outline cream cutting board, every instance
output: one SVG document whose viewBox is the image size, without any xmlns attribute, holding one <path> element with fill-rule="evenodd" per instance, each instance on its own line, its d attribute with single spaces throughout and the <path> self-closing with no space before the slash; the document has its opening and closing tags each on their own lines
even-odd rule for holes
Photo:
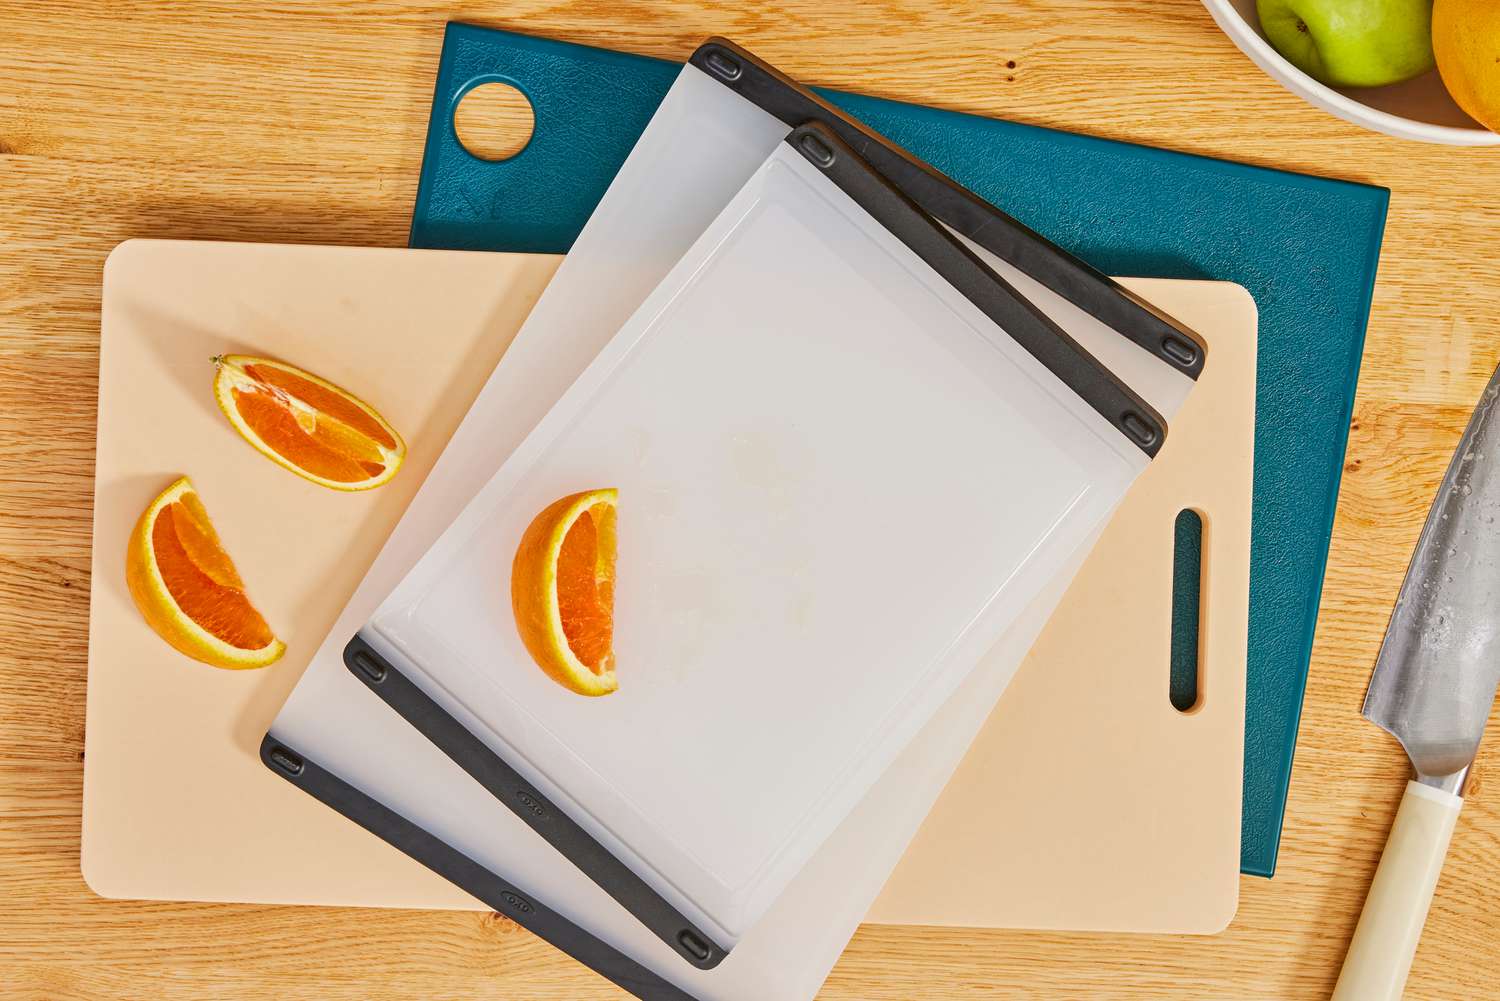
<svg viewBox="0 0 1500 1001">
<path fill-rule="evenodd" d="M 103 896 L 135 898 L 461 908 L 479 905 L 417 864 L 263 771 L 255 752 L 266 727 L 555 268 L 559 258 L 446 252 L 131 241 L 105 267 L 83 832 L 84 878 Z M 1254 305 L 1237 285 L 1137 280 L 1131 286 L 1199 331 L 1210 344 L 1210 366 L 1174 424 L 1168 445 L 1132 491 L 871 913 L 871 921 L 1004 926 L 1212 931 L 1229 921 L 1236 902 L 1254 387 Z M 149 499 L 179 473 L 191 475 L 259 606 L 290 647 L 283 661 L 259 673 L 218 672 L 179 657 L 146 629 L 123 588 L 124 538 Z M 412 455 L 392 484 L 367 494 L 343 495 L 307 483 L 274 466 L 237 439 L 212 402 L 210 356 L 225 350 L 272 355 L 304 366 L 364 394 L 407 436 Z M 1201 705 L 1184 716 L 1167 699 L 1173 520 L 1184 506 L 1205 517 Z"/>
</svg>

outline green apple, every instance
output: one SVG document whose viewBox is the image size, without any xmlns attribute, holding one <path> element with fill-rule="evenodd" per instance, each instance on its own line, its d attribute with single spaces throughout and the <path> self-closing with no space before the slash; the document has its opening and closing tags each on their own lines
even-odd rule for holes
<svg viewBox="0 0 1500 1001">
<path fill-rule="evenodd" d="M 1433 0 L 1257 0 L 1259 19 L 1266 38 L 1290 62 L 1319 81 L 1336 86 L 1380 86 L 1403 81 L 1430 70 L 1435 64 L 1431 36 Z"/>
</svg>

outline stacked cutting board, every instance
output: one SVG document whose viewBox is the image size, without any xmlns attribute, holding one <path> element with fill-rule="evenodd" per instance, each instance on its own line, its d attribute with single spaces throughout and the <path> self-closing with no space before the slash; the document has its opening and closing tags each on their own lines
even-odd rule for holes
<svg viewBox="0 0 1500 1001">
<path fill-rule="evenodd" d="M 833 129 L 798 129 L 728 82 L 769 79 L 776 99 L 809 97 L 726 42 L 701 49 L 568 262 L 542 256 L 138 243 L 120 249 L 106 270 L 95 576 L 107 582 L 132 516 L 167 477 L 160 456 L 185 456 L 217 519 L 246 533 L 236 550 L 294 653 L 260 677 L 209 672 L 165 656 L 118 588 L 97 587 L 92 620 L 84 866 L 91 885 L 106 895 L 325 903 L 497 907 L 643 997 L 811 997 L 859 920 L 1214 932 L 1232 916 L 1237 883 L 1256 309 L 1241 288 L 1214 282 L 1097 282 L 1130 316 L 1171 317 L 1166 338 L 1136 340 L 1049 290 L 1034 257 L 995 257 L 980 232 L 942 230 L 921 201 Z M 488 653 L 507 641 L 503 616 L 463 604 L 542 498 L 585 468 L 638 488 L 637 531 L 675 522 L 684 496 L 751 497 L 737 519 L 879 481 L 879 462 L 903 455 L 891 475 L 932 458 L 924 479 L 973 493 L 976 519 L 1017 492 L 1018 473 L 1070 487 L 1063 499 L 1031 493 L 1037 535 L 1011 539 L 976 563 L 925 563 L 894 531 L 883 550 L 925 591 L 978 565 L 979 614 L 910 630 L 929 648 L 959 651 L 914 689 L 896 684 L 867 708 L 857 771 L 835 767 L 801 795 L 824 819 L 798 812 L 760 840 L 705 860 L 703 831 L 733 831 L 807 748 L 815 727 L 744 726 L 736 743 L 773 737 L 760 754 L 684 769 L 713 732 L 688 742 L 670 722 L 717 710 L 717 731 L 785 710 L 779 691 L 745 721 L 730 691 L 688 683 L 724 664 L 684 645 L 614 698 L 625 729 L 590 751 L 608 717 L 588 717 L 511 652 L 493 658 L 527 672 L 493 676 Z M 343 497 L 264 472 L 251 451 L 225 449 L 186 360 L 238 349 L 294 359 L 366 393 L 409 437 L 411 461 L 390 487 Z M 1205 522 L 1197 704 L 1181 712 L 1168 700 L 1174 521 L 1187 508 Z M 817 399 L 836 371 L 872 402 L 939 389 L 923 406 L 846 428 Z M 1012 331 L 1055 332 L 995 282 L 992 267 L 1103 364 L 1080 390 L 1076 366 L 1037 364 L 1048 350 Z M 659 625 L 695 598 L 657 578 L 650 593 L 673 598 L 620 619 L 620 640 L 647 654 L 674 638 Z M 727 363 L 785 394 L 773 412 L 727 390 L 684 393 L 689 378 Z M 882 525 L 920 523 L 926 496 L 892 486 L 868 504 L 867 538 Z M 700 206 L 652 228 L 651 188 L 682 193 L 704 175 Z M 681 122 L 716 122 L 730 139 L 679 158 Z M 818 637 L 780 634 L 778 645 L 783 693 Z M 854 317 L 869 287 L 897 296 L 845 330 L 816 312 L 828 301 Z M 567 836 L 523 816 L 496 790 L 506 781 L 544 812 L 567 817 Z M 1043 446 L 1006 435 L 1044 414 L 1078 429 Z M 682 780 L 727 776 L 694 800 L 680 790 L 638 811 L 682 764 Z M 735 480 L 713 494 L 704 471 L 722 449 L 742 451 Z M 682 554 L 666 570 L 711 595 L 724 567 L 686 565 Z M 982 388 L 998 349 L 1019 377 L 1001 398 Z M 889 622 L 916 599 L 885 587 L 863 596 Z M 700 458 L 685 463 L 684 413 L 704 414 Z M 192 761 L 168 784 L 148 764 L 187 746 Z M 831 690 L 813 701 L 811 719 L 862 705 Z M 638 767 L 590 790 L 609 752 Z M 997 464 L 946 475 L 988 443 Z M 809 522 L 781 514 L 761 530 L 806 533 Z M 1098 406 L 1099 394 L 1123 384 L 1123 410 Z M 409 365 L 412 328 L 423 329 L 423 365 Z M 789 451 L 797 440 L 823 446 L 824 462 Z M 812 298 L 796 299 L 798 277 L 818 273 Z M 962 419 L 1007 400 L 977 431 Z M 1059 542 L 1057 512 L 1084 519 Z M 380 660 L 379 674 L 358 674 L 360 650 Z M 712 546 L 710 519 L 684 551 Z M 139 428 L 167 428 L 143 455 Z M 1182 374 L 1183 348 L 1196 356 L 1196 384 Z M 775 373 L 807 373 L 803 395 Z M 753 869 L 740 894 L 716 890 Z M 733 257 L 759 240 L 777 253 Z M 961 434 L 989 435 L 947 454 Z M 747 297 L 722 318 L 711 307 Z"/>
</svg>

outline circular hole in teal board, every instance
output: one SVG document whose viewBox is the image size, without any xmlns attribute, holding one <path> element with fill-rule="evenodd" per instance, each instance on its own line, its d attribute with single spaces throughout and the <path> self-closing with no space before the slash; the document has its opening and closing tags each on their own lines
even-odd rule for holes
<svg viewBox="0 0 1500 1001">
<path fill-rule="evenodd" d="M 477 158 L 488 161 L 502 161 L 515 156 L 528 144 L 534 131 L 535 121 L 532 105 L 524 93 L 508 83 L 494 81 L 481 84 L 467 91 L 455 106 L 453 118 L 455 133 L 463 148 Z"/>
</svg>

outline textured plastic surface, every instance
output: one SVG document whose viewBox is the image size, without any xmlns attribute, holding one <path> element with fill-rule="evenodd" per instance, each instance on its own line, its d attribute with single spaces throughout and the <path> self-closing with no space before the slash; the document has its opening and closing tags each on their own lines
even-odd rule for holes
<svg viewBox="0 0 1500 1001">
<path fill-rule="evenodd" d="M 1272 874 L 1351 408 L 1388 198 L 1382 188 L 1293 174 L 856 95 L 822 92 L 827 98 L 1072 252 L 1109 273 L 1230 280 L 1247 287 L 1260 307 L 1253 568 L 1242 854 L 1244 872 Z M 563 252 L 568 249 L 675 77 L 677 65 L 653 59 L 457 24 L 448 26 L 411 235 L 412 246 Z M 478 161 L 458 145 L 450 115 L 462 93 L 488 80 L 505 80 L 525 92 L 535 111 L 535 136 L 511 161 Z"/>
<path fill-rule="evenodd" d="M 435 698 L 478 722 L 496 750 L 665 896 L 680 895 L 725 942 L 745 934 L 893 759 L 1039 593 L 1092 538 L 1146 463 L 1146 456 L 838 186 L 808 160 L 782 143 L 374 616 L 364 639 L 441 691 Z M 622 689 L 604 700 L 578 699 L 536 670 L 517 637 L 505 598 L 505 567 L 532 515 L 563 494 L 600 485 L 620 488 L 620 544 L 631 581 L 615 613 Z"/>
</svg>

